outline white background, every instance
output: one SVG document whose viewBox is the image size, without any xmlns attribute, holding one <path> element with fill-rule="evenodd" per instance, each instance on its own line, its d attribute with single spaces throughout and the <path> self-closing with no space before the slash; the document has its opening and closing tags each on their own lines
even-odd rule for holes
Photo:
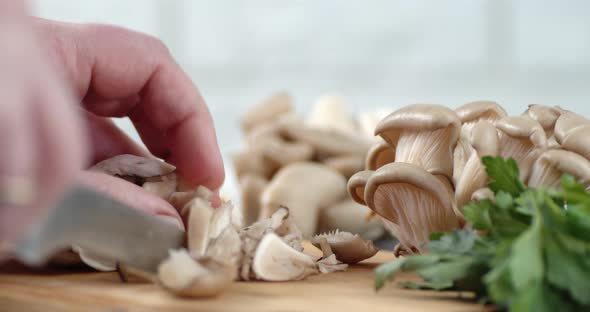
<svg viewBox="0 0 590 312">
<path fill-rule="evenodd" d="M 229 156 L 241 146 L 237 120 L 243 111 L 270 93 L 282 89 L 290 91 L 295 98 L 298 110 L 306 112 L 316 97 L 326 93 L 335 93 L 345 96 L 353 110 L 360 111 L 375 107 L 387 107 L 392 110 L 404 105 L 419 102 L 441 103 L 454 107 L 469 101 L 485 99 L 496 100 L 514 114 L 523 111 L 529 103 L 559 105 L 590 117 L 590 2 L 582 0 L 567 1 L 501 0 L 425 1 L 378 0 L 372 1 L 263 0 L 255 1 L 221 0 L 209 1 L 136 0 L 38 0 L 34 5 L 35 14 L 42 17 L 73 22 L 98 22 L 115 24 L 152 34 L 163 40 L 203 93 L 215 120 L 218 137 L 228 167 L 226 192 L 235 199 L 235 191 Z M 137 138 L 129 122 L 118 122 L 132 137 Z"/>
</svg>

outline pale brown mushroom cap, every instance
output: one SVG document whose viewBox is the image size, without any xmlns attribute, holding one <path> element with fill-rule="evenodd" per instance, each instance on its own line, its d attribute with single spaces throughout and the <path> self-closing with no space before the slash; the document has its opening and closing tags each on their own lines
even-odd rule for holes
<svg viewBox="0 0 590 312">
<path fill-rule="evenodd" d="M 311 241 L 315 247 L 320 248 L 320 241 L 322 238 L 326 240 L 336 257 L 336 259 L 344 263 L 350 264 L 354 264 L 374 256 L 379 250 L 374 246 L 372 241 L 368 240 L 364 240 L 358 235 L 347 232 L 334 232 L 336 233 L 331 233 L 316 235 Z"/>
<path fill-rule="evenodd" d="M 347 155 L 345 156 L 335 157 L 324 159 L 323 162 L 326 166 L 340 173 L 347 179 L 356 173 L 364 169 L 365 162 L 364 158 L 358 155 Z"/>
<path fill-rule="evenodd" d="M 451 137 L 457 138 L 460 125 L 460 122 L 456 113 L 450 109 L 442 105 L 422 104 L 413 104 L 400 109 L 387 116 L 377 126 L 375 130 L 375 135 L 379 135 L 392 146 L 396 146 L 400 135 L 402 131 L 432 131 L 448 127 L 452 130 Z"/>
<path fill-rule="evenodd" d="M 257 279 L 269 281 L 279 281 L 300 280 L 311 274 L 317 273 L 316 265 L 311 257 L 301 252 L 294 249 L 284 242 L 280 237 L 273 233 L 268 233 L 262 239 L 258 245 L 256 252 L 252 261 L 252 269 L 255 274 Z"/>
<path fill-rule="evenodd" d="M 361 238 L 369 240 L 374 240 L 379 238 L 383 235 L 385 231 L 379 218 L 371 217 L 372 211 L 367 207 L 356 202 L 349 198 L 321 210 L 320 215 L 318 233 L 327 233 L 338 230 L 358 234 Z"/>
<path fill-rule="evenodd" d="M 523 115 L 527 116 L 538 122 L 548 134 L 548 136 L 553 133 L 554 126 L 558 118 L 559 118 L 563 111 L 557 107 L 548 106 L 544 105 L 536 104 L 530 104 L 528 108 Z"/>
<path fill-rule="evenodd" d="M 587 159 L 590 159 L 590 125 L 578 127 L 570 131 L 567 135 L 563 137 L 560 143 L 562 148 L 579 154 Z"/>
<path fill-rule="evenodd" d="M 497 121 L 496 124 L 497 129 L 506 134 L 512 137 L 520 139 L 527 139 L 536 147 L 544 149 L 547 147 L 547 139 L 544 130 L 538 122 L 529 118 L 518 116 L 513 116 L 511 117 L 507 117 Z"/>
<path fill-rule="evenodd" d="M 470 137 L 470 143 L 474 150 L 479 154 L 479 158 L 486 156 L 496 156 L 499 152 L 499 141 L 498 134 L 495 127 L 492 123 L 484 121 L 480 121 L 475 124 L 472 130 Z"/>
<path fill-rule="evenodd" d="M 568 174 L 573 176 L 586 187 L 590 186 L 590 161 L 584 157 L 572 152 L 564 150 L 548 150 L 541 155 L 534 164 L 529 182 L 529 186 L 536 186 L 559 187 L 562 174 Z"/>
<path fill-rule="evenodd" d="M 501 119 L 507 116 L 506 111 L 497 103 L 493 101 L 475 101 L 463 105 L 456 109 L 455 111 L 462 123 L 464 123 L 481 120 L 489 120 L 489 121 Z"/>
<path fill-rule="evenodd" d="M 352 199 L 356 202 L 362 205 L 368 205 L 365 201 L 365 188 L 368 181 L 370 177 L 374 174 L 374 170 L 365 170 L 357 173 L 352 176 L 348 181 L 347 186 L 348 192 Z"/>
<path fill-rule="evenodd" d="M 323 129 L 304 127 L 286 124 L 282 128 L 282 133 L 287 139 L 308 144 L 314 149 L 317 158 L 321 159 L 325 158 L 348 155 L 357 155 L 364 157 L 370 147 L 371 141 L 363 136 L 339 131 L 331 129 Z"/>
<path fill-rule="evenodd" d="M 554 134 L 556 139 L 559 144 L 564 140 L 565 136 L 573 130 L 577 128 L 590 125 L 590 121 L 582 116 L 572 112 L 565 112 L 560 115 L 555 124 L 554 130 Z"/>
<path fill-rule="evenodd" d="M 268 98 L 257 104 L 243 115 L 241 119 L 241 126 L 244 132 L 248 132 L 257 126 L 275 119 L 282 115 L 289 113 L 293 110 L 293 102 L 291 96 L 286 92 L 282 91 L 272 95 Z"/>
<path fill-rule="evenodd" d="M 158 159 L 142 157 L 128 154 L 121 155 L 118 155 L 100 162 L 91 167 L 89 170 L 92 171 L 100 172 L 111 175 L 124 177 L 125 176 L 134 176 L 144 178 L 167 175 L 173 172 L 176 168 L 172 165 L 164 162 Z"/>
<path fill-rule="evenodd" d="M 384 165 L 388 163 L 394 162 L 395 158 L 395 147 L 384 141 L 381 141 L 371 147 L 372 148 L 368 151 L 365 163 L 365 169 L 370 170 L 375 170 Z"/>
</svg>

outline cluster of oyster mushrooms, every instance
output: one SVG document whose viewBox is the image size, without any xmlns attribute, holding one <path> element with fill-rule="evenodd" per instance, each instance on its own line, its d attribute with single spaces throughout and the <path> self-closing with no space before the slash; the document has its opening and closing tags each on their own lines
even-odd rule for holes
<svg viewBox="0 0 590 312">
<path fill-rule="evenodd" d="M 118 264 L 73 246 L 85 263 L 99 270 L 118 270 L 123 280 L 129 275 L 136 275 L 157 283 L 167 290 L 180 296 L 199 297 L 215 296 L 225 290 L 235 280 L 289 281 L 302 279 L 311 274 L 326 273 L 344 270 L 349 265 L 373 256 L 377 251 L 370 241 L 364 241 L 359 236 L 346 232 L 337 232 L 315 237 L 312 243 L 322 250 L 323 256 L 318 260 L 303 252 L 302 233 L 294 222 L 288 208 L 281 206 L 266 218 L 257 221 L 244 228 L 240 209 L 235 209 L 230 201 L 221 200 L 220 207 L 213 208 L 214 197 L 211 191 L 202 186 L 192 189 L 184 185 L 175 172 L 175 167 L 160 160 L 129 155 L 120 155 L 98 163 L 91 170 L 119 177 L 138 185 L 166 200 L 179 211 L 186 225 L 186 248 L 170 251 L 169 257 L 160 264 L 157 272 L 144 272 L 135 270 L 132 264 Z"/>
<path fill-rule="evenodd" d="M 481 101 L 466 104 L 454 110 L 438 105 L 415 104 L 400 109 L 383 118 L 375 128 L 374 134 L 383 139 L 372 147 L 367 155 L 365 170 L 356 173 L 348 181 L 349 193 L 356 202 L 367 206 L 380 216 L 386 227 L 400 242 L 396 249 L 396 254 L 424 252 L 423 244 L 427 242 L 431 233 L 451 231 L 464 226 L 462 207 L 469 202 L 492 196 L 491 191 L 486 188 L 488 178 L 481 160 L 483 156 L 499 156 L 515 159 L 520 169 L 521 179 L 530 186 L 558 187 L 561 176 L 565 173 L 572 175 L 590 188 L 590 121 L 572 112 L 556 107 L 531 104 L 521 116 L 507 116 L 506 111 L 495 102 Z"/>
<path fill-rule="evenodd" d="M 363 113 L 357 120 L 349 113 L 343 98 L 336 96 L 326 96 L 320 97 L 309 115 L 304 117 L 295 112 L 292 98 L 286 92 L 280 92 L 268 98 L 257 105 L 242 117 L 241 124 L 246 146 L 232 157 L 241 192 L 241 205 L 245 224 L 250 224 L 260 219 L 267 218 L 281 205 L 288 206 L 305 239 L 310 238 L 315 234 L 338 230 L 351 232 L 359 235 L 365 239 L 377 239 L 385 233 L 382 224 L 375 219 L 367 218 L 371 210 L 354 202 L 347 196 L 346 181 L 353 174 L 364 168 L 365 156 L 371 145 L 375 140 L 372 130 L 381 116 L 376 112 Z"/>
</svg>

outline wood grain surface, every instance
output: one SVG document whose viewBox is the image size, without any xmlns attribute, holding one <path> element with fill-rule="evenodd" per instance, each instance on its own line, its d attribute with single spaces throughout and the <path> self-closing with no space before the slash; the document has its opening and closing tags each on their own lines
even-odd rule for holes
<svg viewBox="0 0 590 312">
<path fill-rule="evenodd" d="M 0 311 L 258 311 L 336 311 L 340 312 L 415 311 L 457 312 L 464 311 L 487 311 L 491 310 L 469 300 L 471 294 L 451 292 L 445 293 L 405 290 L 393 283 L 376 293 L 373 289 L 373 269 L 378 264 L 393 258 L 389 253 L 381 252 L 374 257 L 360 264 L 349 267 L 348 271 L 312 276 L 302 281 L 277 283 L 261 282 L 237 282 L 221 296 L 211 299 L 186 299 L 173 297 L 155 285 L 134 281 L 122 284 L 116 273 L 99 273 L 86 270 L 69 271 L 59 270 L 35 270 L 4 266 L 0 271 Z M 400 279 L 417 281 L 416 277 L 405 273 Z"/>
</svg>

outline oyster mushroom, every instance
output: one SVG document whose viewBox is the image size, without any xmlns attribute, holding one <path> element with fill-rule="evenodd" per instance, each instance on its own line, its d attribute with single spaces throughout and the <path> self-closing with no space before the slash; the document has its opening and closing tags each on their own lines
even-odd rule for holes
<svg viewBox="0 0 590 312">
<path fill-rule="evenodd" d="M 380 238 L 384 233 L 384 229 L 380 221 L 376 218 L 367 218 L 372 211 L 365 206 L 357 203 L 350 199 L 346 199 L 340 202 L 321 210 L 320 214 L 318 230 L 319 233 L 326 233 L 338 230 L 357 234 L 364 239 L 373 240 Z"/>
<path fill-rule="evenodd" d="M 517 163 L 520 170 L 520 179 L 526 183 L 530 174 L 530 170 L 533 164 L 542 152 L 546 150 L 547 146 L 547 142 L 544 130 L 538 122 L 526 117 L 518 116 L 514 117 L 507 117 L 496 122 L 496 127 L 499 132 L 499 137 L 500 155 L 504 158 L 508 158 L 512 157 Z"/>
<path fill-rule="evenodd" d="M 459 228 L 459 219 L 455 212 L 450 191 L 445 183 L 420 167 L 412 164 L 395 162 L 386 165 L 378 169 L 369 177 L 365 186 L 364 198 L 368 206 L 380 216 L 388 221 L 385 225 L 399 241 L 404 250 L 416 250 L 420 253 L 424 251 L 423 244 L 428 242 L 431 232 L 447 232 Z M 350 184 L 356 180 L 354 175 L 349 182 L 349 189 L 354 189 Z M 366 171 L 358 174 L 367 175 Z"/>
<path fill-rule="evenodd" d="M 258 219 L 261 208 L 261 204 L 260 197 L 268 182 L 265 178 L 257 175 L 248 174 L 240 178 L 239 181 L 241 192 L 241 206 L 245 225 L 249 225 L 253 223 Z"/>
<path fill-rule="evenodd" d="M 562 149 L 574 152 L 590 160 L 590 121 L 578 115 L 571 113 L 566 113 L 561 116 L 556 123 L 555 130 L 555 136 Z"/>
<path fill-rule="evenodd" d="M 495 196 L 492 190 L 487 187 L 485 187 L 479 189 L 472 194 L 471 199 L 473 201 L 477 202 L 488 199 L 490 200 L 494 200 Z"/>
<path fill-rule="evenodd" d="M 560 115 L 555 124 L 554 131 L 554 135 L 558 143 L 563 141 L 567 135 L 581 127 L 585 127 L 590 126 L 590 120 L 587 119 L 575 113 L 571 112 L 565 112 Z"/>
<path fill-rule="evenodd" d="M 486 121 L 480 121 L 474 125 L 470 134 L 469 141 L 472 151 L 464 167 L 461 171 L 461 176 L 457 177 L 457 182 L 455 186 L 455 199 L 457 207 L 461 208 L 470 201 L 474 192 L 487 185 L 488 176 L 480 159 L 485 156 L 494 156 L 498 154 L 499 150 L 499 141 L 497 132 L 495 126 Z"/>
<path fill-rule="evenodd" d="M 96 164 L 89 169 L 91 171 L 99 172 L 114 176 L 125 178 L 132 178 L 136 177 L 141 178 L 146 178 L 166 175 L 171 173 L 175 170 L 174 166 L 157 159 L 136 156 L 128 154 L 118 155 L 108 159 L 106 159 Z"/>
<path fill-rule="evenodd" d="M 210 221 L 213 215 L 213 209 L 207 201 L 201 198 L 195 198 L 189 202 L 185 208 L 188 214 L 187 229 L 187 244 L 189 252 L 194 255 L 200 256 L 204 254 L 209 241 Z"/>
<path fill-rule="evenodd" d="M 205 256 L 209 258 L 214 259 L 225 264 L 236 268 L 235 273 L 237 276 L 237 268 L 239 264 L 241 256 L 241 241 L 238 232 L 232 226 L 228 226 L 215 238 L 210 240 L 205 253 Z"/>
<path fill-rule="evenodd" d="M 544 186 L 552 188 L 559 188 L 562 175 L 567 174 L 574 176 L 579 181 L 587 188 L 590 187 L 590 161 L 576 153 L 564 150 L 548 150 L 539 157 L 533 166 L 528 185 L 533 187 Z"/>
<path fill-rule="evenodd" d="M 352 200 L 362 205 L 367 205 L 364 197 L 366 184 L 367 184 L 370 177 L 374 174 L 374 170 L 365 170 L 357 173 L 351 177 L 348 181 L 347 186 L 348 192 Z"/>
<path fill-rule="evenodd" d="M 235 267 L 224 264 L 210 258 L 193 258 L 186 250 L 182 249 L 176 251 L 171 249 L 169 258 L 162 262 L 158 268 L 158 277 L 161 285 L 167 290 L 178 296 L 191 297 L 210 297 L 217 296 L 230 286 L 234 279 L 235 275 Z"/>
<path fill-rule="evenodd" d="M 253 260 L 252 267 L 257 279 L 268 281 L 280 281 L 299 280 L 304 278 L 309 275 L 317 273 L 316 265 L 311 257 L 301 252 L 294 249 L 284 242 L 280 237 L 273 233 L 268 233 L 261 240 L 256 250 Z"/>
<path fill-rule="evenodd" d="M 347 110 L 347 106 L 343 97 L 334 95 L 325 95 L 318 98 L 305 122 L 307 126 L 315 128 L 326 129 L 331 129 L 339 131 L 353 133 L 357 131 L 356 125 L 350 114 Z"/>
<path fill-rule="evenodd" d="M 249 111 L 244 114 L 241 119 L 241 126 L 243 131 L 247 133 L 256 127 L 267 122 L 271 122 L 279 117 L 288 113 L 292 112 L 293 108 L 292 97 L 286 92 L 282 91 L 274 94 L 261 102 L 255 106 Z"/>
<path fill-rule="evenodd" d="M 536 104 L 532 104 L 528 106 L 528 109 L 522 115 L 537 121 L 543 128 L 546 134 L 547 139 L 548 143 L 548 148 L 558 148 L 559 146 L 554 136 L 554 128 L 557 120 L 561 115 L 565 111 L 555 105 L 554 107 Z"/>
<path fill-rule="evenodd" d="M 506 112 L 500 105 L 495 102 L 489 101 L 476 101 L 465 104 L 455 110 L 462 123 L 459 139 L 454 150 L 453 177 L 453 182 L 457 185 L 459 177 L 462 175 L 462 171 L 473 150 L 469 142 L 474 125 L 480 121 L 486 121 L 493 122 L 507 116 Z"/>
<path fill-rule="evenodd" d="M 370 240 L 364 240 L 358 235 L 347 232 L 336 231 L 329 233 L 314 236 L 311 242 L 315 247 L 319 248 L 323 239 L 329 246 L 331 250 L 335 255 L 336 259 L 344 263 L 350 264 L 354 264 L 373 256 L 379 251 Z"/>
<path fill-rule="evenodd" d="M 394 162 L 395 158 L 395 152 L 396 148 L 384 141 L 381 141 L 372 146 L 370 150 L 368 151 L 365 163 L 365 169 L 370 170 L 375 170 L 384 165 L 388 163 Z"/>
<path fill-rule="evenodd" d="M 388 108 L 383 108 L 372 111 L 360 112 L 358 119 L 359 126 L 362 133 L 372 140 L 377 142 L 381 140 L 380 138 L 374 135 L 374 131 L 378 123 L 385 117 L 390 114 L 391 110 Z"/>
<path fill-rule="evenodd" d="M 232 160 L 236 175 L 239 178 L 247 174 L 252 174 L 261 176 L 266 178 L 270 178 L 275 173 L 278 168 L 278 164 L 267 161 L 264 156 L 263 145 L 256 145 L 254 146 L 250 146 L 243 150 L 232 155 Z"/>
<path fill-rule="evenodd" d="M 348 156 L 343 156 L 324 159 L 323 162 L 326 166 L 340 173 L 347 179 L 354 174 L 359 171 L 363 170 L 365 161 L 362 157 L 354 155 Z"/>
<path fill-rule="evenodd" d="M 346 197 L 346 181 L 344 177 L 337 172 L 319 164 L 307 162 L 291 164 L 281 169 L 273 178 L 264 191 L 261 199 L 262 205 L 261 218 L 268 218 L 279 206 L 285 206 L 289 207 L 290 213 L 293 217 L 295 222 L 305 237 L 310 238 L 315 232 L 318 224 L 319 212 L 322 208 L 327 207 Z"/>
<path fill-rule="evenodd" d="M 452 177 L 453 171 L 453 151 L 459 135 L 460 122 L 456 113 L 446 107 L 439 105 L 415 104 L 400 109 L 389 115 L 378 124 L 375 130 L 375 134 L 379 135 L 392 146 L 396 146 L 395 162 L 408 163 L 424 168 L 427 172 Z"/>
</svg>

